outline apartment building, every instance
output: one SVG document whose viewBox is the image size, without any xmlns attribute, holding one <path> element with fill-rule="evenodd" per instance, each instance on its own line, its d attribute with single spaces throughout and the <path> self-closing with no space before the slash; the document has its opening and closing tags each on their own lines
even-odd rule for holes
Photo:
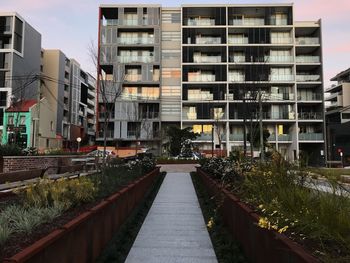
<svg viewBox="0 0 350 263">
<path fill-rule="evenodd" d="M 346 69 L 329 80 L 336 82 L 324 91 L 329 95 L 325 98 L 326 102 L 326 116 L 327 140 L 328 160 L 330 161 L 341 160 L 340 152 L 342 152 L 345 158 L 345 159 L 350 156 L 350 142 L 349 138 L 350 130 L 350 69 Z"/>
<path fill-rule="evenodd" d="M 102 93 L 98 94 L 99 112 L 97 141 L 103 141 L 105 132 L 110 144 L 122 146 L 146 146 L 150 148 L 159 149 L 160 139 L 160 75 L 161 55 L 160 44 L 161 10 L 159 5 L 135 6 L 104 5 L 100 7 L 99 32 L 99 58 L 98 73 L 106 78 L 101 80 L 119 87 L 121 95 L 113 102 L 113 96 L 107 96 L 112 100 L 105 101 Z M 104 126 L 106 108 L 111 110 L 107 131 L 103 130 Z M 111 107 L 106 107 L 105 103 L 112 104 Z M 117 92 L 113 89 L 110 93 Z"/>
<path fill-rule="evenodd" d="M 142 78 L 148 75 L 154 77 L 154 69 L 161 77 L 159 82 L 150 84 L 149 87 L 157 87 L 157 102 L 156 110 L 161 118 L 151 120 L 157 124 L 155 130 L 174 124 L 179 124 L 182 128 L 189 127 L 199 135 L 195 142 L 200 150 L 221 149 L 228 153 L 234 149 L 242 149 L 244 145 L 243 139 L 251 130 L 256 131 L 261 116 L 264 128 L 270 131 L 269 143 L 291 161 L 298 159 L 301 152 L 307 155 L 311 164 L 322 164 L 324 160 L 324 109 L 321 34 L 321 21 L 299 22 L 293 20 L 293 4 L 235 5 L 214 5 L 184 5 L 180 8 L 163 8 L 155 6 L 104 5 L 100 7 L 100 62 L 99 69 L 110 75 L 111 80 L 122 83 L 123 94 L 139 94 L 135 100 L 141 108 L 145 100 L 139 92 L 146 86 Z M 130 100 L 130 95 L 124 95 L 116 105 L 113 119 L 110 123 L 110 134 L 109 141 L 136 141 L 131 136 L 141 121 L 134 122 L 123 115 L 116 115 L 124 111 L 119 108 Z M 153 68 L 153 75 L 144 73 L 143 68 Z M 145 40 L 139 40 L 140 35 L 152 38 L 151 43 Z M 261 96 L 262 114 L 259 114 L 258 100 Z M 129 82 L 129 73 L 139 81 Z M 125 51 L 128 59 L 121 59 Z M 139 111 L 128 116 L 138 116 Z M 148 53 L 153 58 L 147 59 Z M 119 78 L 125 75 L 125 79 Z"/>
<path fill-rule="evenodd" d="M 40 61 L 41 39 L 41 35 L 18 14 L 13 12 L 9 13 L 0 12 L 0 132 L 2 137 L 3 131 L 3 118 L 5 109 L 9 107 L 12 101 L 17 101 L 23 99 L 35 99 L 38 97 L 39 87 L 39 81 L 34 77 L 40 73 Z"/>
<path fill-rule="evenodd" d="M 95 99 L 96 91 L 95 87 L 96 83 L 95 79 L 88 73 L 81 69 L 80 65 L 76 60 L 68 58 L 61 50 L 53 49 L 42 49 L 42 83 L 41 88 L 42 96 L 48 99 L 51 106 L 52 114 L 57 117 L 53 127 L 62 138 L 64 147 L 69 148 L 75 147 L 77 137 L 81 137 L 85 143 L 93 143 L 95 136 Z"/>
</svg>

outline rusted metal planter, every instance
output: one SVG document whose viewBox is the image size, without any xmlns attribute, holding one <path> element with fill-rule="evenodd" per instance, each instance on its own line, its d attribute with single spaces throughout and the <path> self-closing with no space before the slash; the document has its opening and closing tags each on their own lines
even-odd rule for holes
<svg viewBox="0 0 350 263">
<path fill-rule="evenodd" d="M 55 230 L 49 234 L 10 258 L 5 259 L 4 262 L 31 262 L 35 263 L 90 262 L 94 262 L 108 242 L 109 242 L 114 234 L 128 217 L 132 211 L 142 200 L 145 194 L 160 174 L 160 169 L 158 166 L 156 169 L 130 184 L 126 187 L 102 201 L 99 204 L 75 218 L 60 228 Z"/>
<path fill-rule="evenodd" d="M 259 216 L 249 207 L 239 200 L 239 198 L 234 195 L 211 178 L 199 167 L 197 167 L 197 174 L 208 192 L 211 196 L 215 196 L 216 200 L 221 202 L 219 210 L 225 224 L 230 233 L 241 245 L 247 257 L 253 262 L 287 262 L 291 263 L 308 262 L 320 262 L 301 246 L 284 235 L 273 231 L 261 228 L 258 226 Z"/>
</svg>

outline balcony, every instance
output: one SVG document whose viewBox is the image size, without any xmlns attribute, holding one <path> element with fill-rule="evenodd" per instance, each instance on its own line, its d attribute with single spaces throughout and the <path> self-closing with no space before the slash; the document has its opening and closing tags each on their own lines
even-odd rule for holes
<svg viewBox="0 0 350 263">
<path fill-rule="evenodd" d="M 92 97 L 95 97 L 95 93 L 96 95 L 95 90 L 88 89 L 88 95 Z"/>
<path fill-rule="evenodd" d="M 297 73 L 296 77 L 296 81 L 299 82 L 316 82 L 321 80 L 321 79 L 320 75 L 308 75 L 304 74 L 300 75 L 300 74 L 298 75 Z"/>
<path fill-rule="evenodd" d="M 93 100 L 89 99 L 87 99 L 87 103 L 90 105 L 93 105 L 94 107 L 95 103 Z"/>
<path fill-rule="evenodd" d="M 138 82 L 142 80 L 142 75 L 140 74 L 126 74 L 125 77 L 125 81 L 130 82 Z"/>
<path fill-rule="evenodd" d="M 140 119 L 158 119 L 159 117 L 159 112 L 141 112 L 140 115 Z"/>
<path fill-rule="evenodd" d="M 229 57 L 230 61 L 230 62 L 239 63 L 245 63 L 246 61 L 246 60 L 245 56 L 231 56 Z"/>
<path fill-rule="evenodd" d="M 127 138 L 130 139 L 136 140 L 136 138 L 140 137 L 138 132 L 135 130 L 128 130 L 127 133 Z"/>
<path fill-rule="evenodd" d="M 263 93 L 263 98 L 267 100 L 274 101 L 279 101 L 284 100 L 288 101 L 290 100 L 294 100 L 294 94 L 292 93 L 285 92 L 283 93 Z"/>
<path fill-rule="evenodd" d="M 322 141 L 323 139 L 323 134 L 321 133 L 299 133 L 299 135 L 298 136 L 300 141 Z"/>
<path fill-rule="evenodd" d="M 217 56 L 203 55 L 199 55 L 195 54 L 193 58 L 194 63 L 220 63 L 222 60 L 221 56 Z"/>
<path fill-rule="evenodd" d="M 244 134 L 230 134 L 229 136 L 229 140 L 232 141 L 243 141 L 244 139 Z"/>
<path fill-rule="evenodd" d="M 121 63 L 150 63 L 154 62 L 154 60 L 153 56 L 118 56 L 118 62 Z"/>
<path fill-rule="evenodd" d="M 241 82 L 245 81 L 245 76 L 242 74 L 230 73 L 229 71 L 228 77 L 228 81 L 233 82 Z"/>
<path fill-rule="evenodd" d="M 316 45 L 320 44 L 319 39 L 320 38 L 314 37 L 297 37 L 295 40 L 296 44 L 299 45 Z"/>
<path fill-rule="evenodd" d="M 291 135 L 289 134 L 279 134 L 278 137 L 278 141 L 284 142 L 289 141 L 291 141 Z"/>
<path fill-rule="evenodd" d="M 221 37 L 198 37 L 198 35 L 195 39 L 195 43 L 198 44 L 221 44 Z"/>
<path fill-rule="evenodd" d="M 229 23 L 235 26 L 256 26 L 265 25 L 265 19 L 263 18 L 257 18 L 251 17 L 253 18 L 236 19 L 232 19 Z"/>
<path fill-rule="evenodd" d="M 213 99 L 213 94 L 208 91 L 204 91 L 197 89 L 199 90 L 188 90 L 188 101 L 204 101 L 202 100 L 212 101 Z"/>
<path fill-rule="evenodd" d="M 296 58 L 296 62 L 299 63 L 320 63 L 320 57 L 318 56 L 297 56 Z"/>
<path fill-rule="evenodd" d="M 283 81 L 283 82 L 290 81 L 294 81 L 294 76 L 292 75 L 269 75 L 270 82 L 271 81 L 276 81 L 274 82 Z"/>
<path fill-rule="evenodd" d="M 65 98 L 69 98 L 69 91 L 64 90 L 66 91 L 64 91 L 64 96 Z"/>
<path fill-rule="evenodd" d="M 104 26 L 115 26 L 119 24 L 119 23 L 118 19 L 104 19 L 106 20 L 101 20 L 101 24 Z"/>
<path fill-rule="evenodd" d="M 215 19 L 209 18 L 201 18 L 197 17 L 199 18 L 189 18 L 187 21 L 187 25 L 190 26 L 214 26 L 215 24 Z"/>
<path fill-rule="evenodd" d="M 197 141 L 212 141 L 212 137 L 211 133 L 202 133 L 194 140 Z"/>
<path fill-rule="evenodd" d="M 271 37 L 271 44 L 291 44 L 293 43 L 293 39 L 289 37 L 288 38 L 286 37 L 280 37 L 282 38 L 276 37 Z"/>
<path fill-rule="evenodd" d="M 321 101 L 322 99 L 322 94 L 314 93 L 308 93 L 310 94 L 300 95 L 299 93 L 298 97 L 298 101 Z"/>
<path fill-rule="evenodd" d="M 139 25 L 138 20 L 139 19 L 125 19 L 119 24 L 129 26 L 135 26 Z"/>
<path fill-rule="evenodd" d="M 154 44 L 154 38 L 150 37 L 146 37 L 136 38 L 132 37 L 128 38 L 126 37 L 122 37 L 124 38 L 118 38 L 118 44 L 123 45 L 138 45 L 143 44 L 145 45 Z"/>
<path fill-rule="evenodd" d="M 248 44 L 249 42 L 248 38 L 246 37 L 232 37 L 232 36 L 230 37 L 229 35 L 228 40 L 228 44 Z"/>
<path fill-rule="evenodd" d="M 115 118 L 114 110 L 113 112 L 110 112 L 107 117 L 107 112 L 99 112 L 99 119 L 102 120 L 108 117 L 109 117 L 109 121 L 110 120 Z"/>
<path fill-rule="evenodd" d="M 293 56 L 265 56 L 265 61 L 268 63 L 289 63 L 293 62 Z"/>
<path fill-rule="evenodd" d="M 211 74 L 206 74 L 195 72 L 189 72 L 188 75 L 188 81 L 191 82 L 215 82 L 215 75 Z"/>
<path fill-rule="evenodd" d="M 323 116 L 322 112 L 299 112 L 298 114 L 298 118 L 301 120 L 323 120 Z"/>
<path fill-rule="evenodd" d="M 106 130 L 105 134 L 104 131 L 102 131 L 98 132 L 98 137 L 100 138 L 104 138 L 106 134 L 106 138 L 110 138 L 110 139 L 112 138 L 113 140 L 114 136 L 114 130 Z"/>
<path fill-rule="evenodd" d="M 271 142 L 272 141 L 276 141 L 276 134 L 273 133 L 271 134 L 270 135 L 267 139 L 267 141 Z"/>
</svg>

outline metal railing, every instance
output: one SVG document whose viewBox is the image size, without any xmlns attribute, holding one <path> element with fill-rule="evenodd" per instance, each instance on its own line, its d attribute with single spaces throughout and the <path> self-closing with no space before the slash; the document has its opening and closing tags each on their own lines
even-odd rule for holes
<svg viewBox="0 0 350 263">
<path fill-rule="evenodd" d="M 148 37 L 135 38 L 131 37 L 130 38 L 124 37 L 122 38 L 118 38 L 118 43 L 121 44 L 154 44 L 154 38 Z"/>
<path fill-rule="evenodd" d="M 301 45 L 315 45 L 320 43 L 319 38 L 315 37 L 299 37 L 295 39 L 296 44 Z"/>
<path fill-rule="evenodd" d="M 298 118 L 302 120 L 321 120 L 323 119 L 323 115 L 322 112 L 299 112 L 298 114 Z"/>
<path fill-rule="evenodd" d="M 320 75 L 310 75 L 312 74 L 308 75 L 305 74 L 299 75 L 297 73 L 296 77 L 296 81 L 304 82 L 319 81 L 320 81 Z"/>
<path fill-rule="evenodd" d="M 208 19 L 192 18 L 191 20 L 191 18 L 187 20 L 187 25 L 190 26 L 211 26 L 215 25 L 215 19 Z"/>
<path fill-rule="evenodd" d="M 153 56 L 118 56 L 117 60 L 121 63 L 134 63 L 132 62 L 139 63 L 150 63 L 154 61 L 154 60 Z"/>
<path fill-rule="evenodd" d="M 221 37 L 196 37 L 195 39 L 195 43 L 198 44 L 221 44 Z"/>
<path fill-rule="evenodd" d="M 313 101 L 322 100 L 322 94 L 312 93 L 314 94 L 310 94 L 302 95 L 298 94 L 298 101 Z"/>
<path fill-rule="evenodd" d="M 296 62 L 299 63 L 320 63 L 320 57 L 318 56 L 297 56 L 296 58 Z"/>
</svg>

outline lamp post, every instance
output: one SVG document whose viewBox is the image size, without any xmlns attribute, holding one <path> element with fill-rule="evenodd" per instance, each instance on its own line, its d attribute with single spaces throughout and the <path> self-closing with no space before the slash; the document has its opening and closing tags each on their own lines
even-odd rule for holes
<svg viewBox="0 0 350 263">
<path fill-rule="evenodd" d="M 75 140 L 77 140 L 78 144 L 77 152 L 80 152 L 80 143 L 82 139 L 80 138 L 82 137 L 79 137 Z"/>
</svg>

